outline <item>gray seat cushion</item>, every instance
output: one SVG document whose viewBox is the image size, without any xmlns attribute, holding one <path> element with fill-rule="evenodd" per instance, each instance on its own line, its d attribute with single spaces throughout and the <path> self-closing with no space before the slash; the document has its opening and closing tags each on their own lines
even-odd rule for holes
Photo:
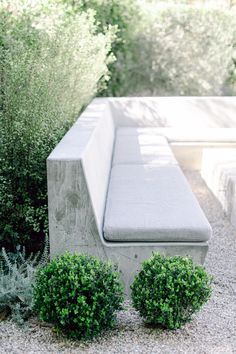
<svg viewBox="0 0 236 354">
<path fill-rule="evenodd" d="M 104 222 L 104 238 L 111 241 L 138 241 L 185 242 L 204 241 L 208 240 L 211 234 L 211 228 L 188 184 L 179 166 L 173 165 L 160 166 L 154 165 L 142 165 L 117 165 L 112 168 L 108 192 Z"/>
<path fill-rule="evenodd" d="M 144 128 L 139 134 L 136 128 L 120 128 L 117 130 L 116 137 L 113 159 L 113 165 L 124 164 L 155 164 L 159 165 L 174 164 L 178 164 L 171 150 L 165 137 L 155 134 L 156 130 L 150 131 L 150 128 L 146 133 Z"/>
</svg>

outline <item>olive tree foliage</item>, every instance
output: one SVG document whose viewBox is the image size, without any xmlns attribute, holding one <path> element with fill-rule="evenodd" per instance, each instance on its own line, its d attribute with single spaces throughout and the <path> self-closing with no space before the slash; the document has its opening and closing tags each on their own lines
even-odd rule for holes
<svg viewBox="0 0 236 354">
<path fill-rule="evenodd" d="M 109 29 L 104 33 L 99 33 L 94 19 L 94 15 L 91 11 L 75 14 L 70 12 L 70 8 L 57 4 L 48 2 L 47 7 L 43 1 L 34 8 L 25 7 L 19 2 L 0 5 L 0 78 L 1 84 L 0 103 L 0 245 L 12 249 L 18 244 L 24 244 L 28 239 L 27 248 L 32 244 L 37 245 L 47 232 L 47 193 L 46 158 L 74 121 L 81 110 L 104 84 L 108 77 L 108 70 L 107 66 L 110 60 L 109 55 L 112 41 L 115 35 L 114 30 Z"/>
<path fill-rule="evenodd" d="M 109 64 L 110 79 L 107 85 L 101 93 L 102 96 L 121 96 L 123 87 L 126 85 L 127 78 L 126 63 L 131 61 L 134 65 L 135 58 L 133 58 L 132 44 L 134 28 L 141 22 L 141 9 L 138 5 L 138 0 L 57 0 L 70 5 L 73 11 L 78 12 L 90 10 L 94 10 L 95 17 L 99 30 L 103 32 L 106 31 L 108 25 L 116 28 L 116 39 L 112 44 L 112 53 L 115 59 L 114 61 Z"/>
<path fill-rule="evenodd" d="M 143 14 L 143 20 L 134 33 L 132 49 L 136 60 L 127 64 L 126 71 L 130 74 L 127 78 L 127 84 L 123 89 L 123 95 L 223 95 L 228 80 L 229 74 L 233 69 L 234 42 L 236 29 L 235 17 L 228 12 L 210 8 L 193 7 L 188 5 L 174 5 L 161 7 L 147 7 Z M 228 87 L 228 91 L 232 88 Z"/>
<path fill-rule="evenodd" d="M 148 3 L 157 4 L 155 3 L 162 4 L 170 3 L 173 4 L 184 4 L 191 5 L 204 6 L 208 6 L 224 8 L 230 8 L 236 5 L 236 1 L 234 0 L 136 0 L 142 4 L 144 3 Z"/>
</svg>

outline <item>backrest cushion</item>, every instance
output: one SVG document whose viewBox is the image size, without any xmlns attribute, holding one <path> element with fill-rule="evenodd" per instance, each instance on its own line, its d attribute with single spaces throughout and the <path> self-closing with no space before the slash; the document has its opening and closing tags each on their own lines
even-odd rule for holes
<svg viewBox="0 0 236 354">
<path fill-rule="evenodd" d="M 103 222 L 106 199 L 109 179 L 112 159 L 115 129 L 109 106 L 107 103 L 105 107 L 100 113 L 92 134 L 82 156 L 82 164 L 87 185 L 99 233 L 102 237 Z"/>
</svg>

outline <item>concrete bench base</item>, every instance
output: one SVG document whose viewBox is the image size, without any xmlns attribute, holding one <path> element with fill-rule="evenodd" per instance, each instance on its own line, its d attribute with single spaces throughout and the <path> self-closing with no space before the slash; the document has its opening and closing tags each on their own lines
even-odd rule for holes
<svg viewBox="0 0 236 354">
<path fill-rule="evenodd" d="M 134 277 L 140 269 L 142 262 L 150 257 L 153 252 L 159 252 L 164 255 L 169 256 L 179 255 L 184 256 L 190 256 L 196 264 L 203 264 L 208 250 L 208 246 L 207 242 L 185 243 L 167 242 L 169 243 L 121 243 L 117 244 L 106 242 L 102 245 L 98 244 L 92 245 L 79 245 L 68 243 L 67 242 L 66 249 L 73 253 L 75 252 L 93 255 L 103 260 L 111 260 L 114 264 L 118 265 L 119 272 L 121 273 L 121 278 L 125 288 L 125 293 L 128 298 L 131 292 L 130 287 L 134 279 Z M 58 250 L 56 254 L 58 254 Z"/>
</svg>

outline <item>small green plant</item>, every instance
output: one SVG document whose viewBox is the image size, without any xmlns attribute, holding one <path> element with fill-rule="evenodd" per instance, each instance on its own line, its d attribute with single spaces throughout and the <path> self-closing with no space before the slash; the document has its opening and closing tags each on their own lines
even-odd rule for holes
<svg viewBox="0 0 236 354">
<path fill-rule="evenodd" d="M 19 324 L 23 324 L 26 319 L 33 313 L 33 286 L 37 269 L 48 262 L 49 254 L 49 245 L 48 238 L 46 238 L 46 242 L 43 251 L 34 255 L 30 254 L 27 258 L 24 247 L 22 251 L 18 249 L 16 254 L 6 252 L 3 247 L 0 253 L 0 310 L 1 318 L 5 318 L 9 313 L 13 319 Z"/>
<path fill-rule="evenodd" d="M 105 263 L 91 256 L 65 253 L 65 254 L 55 259 L 50 263 L 38 271 L 34 292 L 34 309 L 38 314 L 40 319 L 54 324 L 56 329 L 63 332 L 70 337 L 80 339 L 88 339 L 97 335 L 103 330 L 112 328 L 116 320 L 115 311 L 121 308 L 123 300 L 123 290 L 119 278 L 119 273 L 114 270 L 111 263 Z"/>
<path fill-rule="evenodd" d="M 179 328 L 185 323 L 191 320 L 192 314 L 199 310 L 210 297 L 211 293 L 211 285 L 212 277 L 208 275 L 202 266 L 194 265 L 193 261 L 187 257 L 176 256 L 172 257 L 165 257 L 155 252 L 151 258 L 143 263 L 141 271 L 136 277 L 131 287 L 132 291 L 132 298 L 135 309 L 139 311 L 141 316 L 150 324 L 161 325 L 169 329 L 175 329 Z"/>
</svg>

